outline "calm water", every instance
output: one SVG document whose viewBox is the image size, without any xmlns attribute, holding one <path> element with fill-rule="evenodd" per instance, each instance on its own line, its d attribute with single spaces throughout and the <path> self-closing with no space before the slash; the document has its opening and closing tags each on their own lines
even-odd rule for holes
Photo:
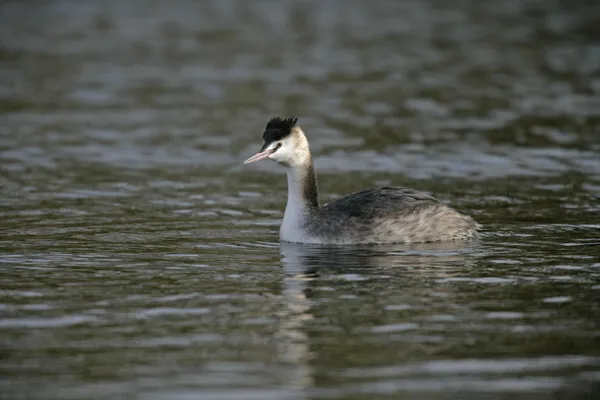
<svg viewBox="0 0 600 400">
<path fill-rule="evenodd" d="M 0 399 L 349 399 L 596 398 L 600 390 L 600 56 L 598 1 L 260 1 L 222 1 L 184 2 L 134 1 L 73 2 L 3 2 L 0 6 Z M 486 228 L 478 244 L 330 249 L 278 244 L 278 228 L 286 198 L 285 174 L 272 162 L 244 167 L 239 163 L 260 147 L 263 124 L 273 115 L 297 115 L 309 136 L 318 169 L 323 202 L 364 187 L 386 184 L 404 185 L 427 191 L 476 217 Z"/>
</svg>

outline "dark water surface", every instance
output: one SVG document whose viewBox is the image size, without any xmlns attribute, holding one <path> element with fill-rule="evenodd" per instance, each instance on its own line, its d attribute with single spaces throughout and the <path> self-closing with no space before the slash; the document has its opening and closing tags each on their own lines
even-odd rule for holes
<svg viewBox="0 0 600 400">
<path fill-rule="evenodd" d="M 598 398 L 600 379 L 600 58 L 599 2 L 593 1 L 229 1 L 75 1 L 1 2 L 0 12 L 0 399 L 307 399 Z M 311 140 L 324 201 L 362 188 L 384 184 L 404 185 L 427 191 L 469 213 L 486 226 L 482 241 L 463 245 L 328 249 L 278 244 L 278 229 L 287 191 L 283 172 L 272 162 L 243 167 L 239 163 L 260 146 L 263 126 L 271 115 L 298 115 Z"/>
</svg>

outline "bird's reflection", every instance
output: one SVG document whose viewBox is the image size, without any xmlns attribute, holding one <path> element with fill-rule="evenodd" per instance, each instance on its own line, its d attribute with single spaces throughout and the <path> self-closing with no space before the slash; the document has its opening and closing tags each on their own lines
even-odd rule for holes
<svg viewBox="0 0 600 400">
<path fill-rule="evenodd" d="M 453 243 L 432 243 L 400 246 L 396 245 L 367 246 L 363 247 L 336 247 L 301 245 L 289 243 L 281 243 L 280 252 L 286 275 L 295 275 L 299 274 L 317 276 L 324 272 L 342 272 L 346 269 L 372 267 L 380 268 L 407 267 L 420 267 L 430 272 L 437 267 L 443 270 L 445 266 L 461 264 L 467 260 L 465 256 L 473 252 L 474 247 Z"/>
<path fill-rule="evenodd" d="M 327 357 L 325 349 L 312 342 L 311 327 L 317 326 L 334 332 L 350 329 L 354 326 L 370 325 L 369 317 L 383 314 L 386 302 L 380 299 L 397 297 L 409 302 L 411 296 L 420 296 L 430 280 L 458 273 L 472 267 L 474 247 L 454 244 L 429 244 L 406 246 L 333 247 L 298 245 L 281 242 L 280 251 L 284 273 L 284 281 L 278 331 L 279 356 L 281 361 L 295 365 L 294 376 L 290 381 L 298 389 L 313 386 L 314 375 L 311 371 L 309 362 L 312 358 Z M 362 313 L 355 312 L 356 304 L 351 308 L 346 299 L 353 299 L 361 305 Z"/>
</svg>

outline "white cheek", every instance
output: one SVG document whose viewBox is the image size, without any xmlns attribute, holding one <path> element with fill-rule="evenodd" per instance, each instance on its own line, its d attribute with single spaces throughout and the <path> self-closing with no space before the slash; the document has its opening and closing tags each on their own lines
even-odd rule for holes
<svg viewBox="0 0 600 400">
<path fill-rule="evenodd" d="M 288 161 L 290 157 L 289 152 L 289 148 L 285 145 L 284 145 L 280 148 L 276 151 L 276 152 L 269 156 L 269 158 L 275 161 L 280 162 L 286 162 Z"/>
</svg>

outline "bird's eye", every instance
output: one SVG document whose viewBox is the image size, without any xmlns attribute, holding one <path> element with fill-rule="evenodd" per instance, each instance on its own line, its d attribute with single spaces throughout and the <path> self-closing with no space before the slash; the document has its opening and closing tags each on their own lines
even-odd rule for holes
<svg viewBox="0 0 600 400">
<path fill-rule="evenodd" d="M 282 142 L 278 142 L 276 146 L 275 150 L 278 150 L 281 146 L 282 148 Z"/>
</svg>

